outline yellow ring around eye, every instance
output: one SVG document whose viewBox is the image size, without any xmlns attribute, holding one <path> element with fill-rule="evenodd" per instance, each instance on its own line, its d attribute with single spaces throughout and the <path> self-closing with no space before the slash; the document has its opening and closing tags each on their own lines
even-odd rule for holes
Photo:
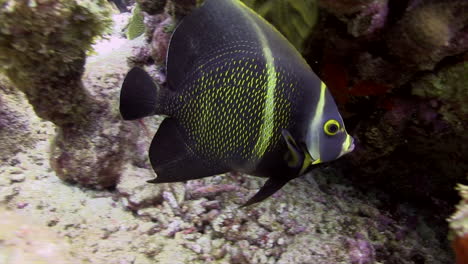
<svg viewBox="0 0 468 264">
<path fill-rule="evenodd" d="M 324 124 L 324 131 L 327 135 L 332 136 L 337 134 L 340 130 L 340 124 L 337 120 L 331 119 Z"/>
</svg>

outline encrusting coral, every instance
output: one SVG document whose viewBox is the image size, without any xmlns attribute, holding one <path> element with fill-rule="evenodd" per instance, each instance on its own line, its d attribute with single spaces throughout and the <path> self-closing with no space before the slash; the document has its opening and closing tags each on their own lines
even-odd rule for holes
<svg viewBox="0 0 468 264">
<path fill-rule="evenodd" d="M 51 156 L 51 163 L 60 178 L 96 187 L 104 187 L 114 185 L 119 177 L 120 169 L 126 149 L 129 149 L 128 140 L 123 134 L 131 133 L 130 124 L 120 122 L 118 113 L 109 100 L 95 95 L 91 87 L 85 87 L 82 81 L 86 57 L 95 39 L 106 31 L 111 24 L 109 6 L 106 0 L 90 1 L 82 0 L 78 1 L 58 0 L 24 1 L 0 0 L 0 19 L 1 23 L 0 40 L 0 69 L 12 82 L 14 86 L 23 91 L 38 116 L 54 123 L 58 128 L 58 133 L 54 141 Z M 115 93 L 113 99 L 117 98 Z"/>
</svg>

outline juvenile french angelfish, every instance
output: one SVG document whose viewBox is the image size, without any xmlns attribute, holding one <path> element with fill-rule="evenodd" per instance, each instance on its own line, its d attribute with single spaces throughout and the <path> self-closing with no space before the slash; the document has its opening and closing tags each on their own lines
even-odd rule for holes
<svg viewBox="0 0 468 264">
<path fill-rule="evenodd" d="M 129 120 L 152 115 L 166 115 L 151 143 L 149 154 L 150 162 L 158 177 L 148 182 L 161 183 L 185 181 L 235 171 L 268 178 L 265 184 L 245 205 L 260 202 L 274 193 L 291 180 L 310 170 L 314 164 L 331 161 L 353 150 L 354 146 L 352 137 L 346 132 L 344 124 L 333 99 L 326 86 L 316 75 L 294 47 L 270 24 L 238 0 L 206 0 L 204 4 L 182 19 L 171 37 L 167 60 L 167 88 L 157 88 L 150 76 L 140 68 L 131 69 L 123 82 L 120 101 L 120 111 L 123 118 Z"/>
</svg>

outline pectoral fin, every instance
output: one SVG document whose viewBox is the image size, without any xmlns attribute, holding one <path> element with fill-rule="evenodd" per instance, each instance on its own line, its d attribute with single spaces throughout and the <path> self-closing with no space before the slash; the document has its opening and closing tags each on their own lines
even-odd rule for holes
<svg viewBox="0 0 468 264">
<path fill-rule="evenodd" d="M 297 143 L 291 135 L 288 130 L 284 129 L 282 131 L 282 135 L 285 141 L 289 151 L 286 154 L 285 159 L 287 163 L 290 168 L 300 168 L 298 174 L 301 175 L 309 171 L 312 165 L 320 164 L 320 159 L 314 160 L 309 153 L 306 146 L 303 142 Z"/>
<path fill-rule="evenodd" d="M 285 140 L 287 147 L 289 151 L 285 154 L 285 159 L 287 163 L 290 168 L 297 168 L 301 167 L 304 159 L 304 155 L 303 151 L 298 145 L 288 130 L 284 129 L 283 128 L 282 133 L 283 139 Z"/>
<path fill-rule="evenodd" d="M 274 194 L 277 191 L 283 187 L 290 179 L 283 179 L 269 178 L 265 183 L 261 189 L 251 198 L 243 205 L 240 207 L 245 207 L 262 201 Z"/>
</svg>

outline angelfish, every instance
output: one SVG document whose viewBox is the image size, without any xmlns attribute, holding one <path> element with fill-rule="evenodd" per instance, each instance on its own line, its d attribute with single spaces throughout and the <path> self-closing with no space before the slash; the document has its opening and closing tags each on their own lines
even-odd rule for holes
<svg viewBox="0 0 468 264">
<path fill-rule="evenodd" d="M 316 75 L 294 47 L 270 24 L 238 0 L 206 0 L 204 4 L 182 19 L 171 36 L 167 58 L 167 87 L 158 87 L 143 69 L 136 67 L 130 70 L 122 85 L 120 101 L 120 113 L 125 120 L 137 119 L 151 115 L 167 115 L 153 139 L 149 151 L 149 158 L 157 177 L 150 183 L 163 183 L 185 181 L 235 171 L 268 178 L 264 186 L 244 205 L 249 205 L 262 201 L 280 189 L 289 181 L 307 172 L 317 164 L 334 160 L 354 149 L 353 139 L 347 132 L 334 100 L 325 85 Z"/>
</svg>

